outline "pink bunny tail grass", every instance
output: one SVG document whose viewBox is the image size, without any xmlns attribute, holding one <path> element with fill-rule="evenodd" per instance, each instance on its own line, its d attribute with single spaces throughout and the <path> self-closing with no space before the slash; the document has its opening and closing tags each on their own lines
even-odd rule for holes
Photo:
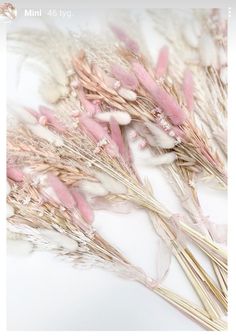
<svg viewBox="0 0 236 336">
<path fill-rule="evenodd" d="M 110 120 L 110 124 L 111 136 L 112 140 L 117 144 L 119 151 L 124 160 L 127 161 L 129 160 L 129 156 L 127 151 L 125 145 L 121 132 L 118 122 L 112 117 Z"/>
<path fill-rule="evenodd" d="M 50 173 L 48 174 L 47 175 L 47 181 L 49 186 L 53 189 L 61 203 L 68 209 L 72 209 L 76 206 L 76 202 L 70 192 L 66 185 L 62 182 L 61 182 L 59 178 L 54 175 Z"/>
<path fill-rule="evenodd" d="M 40 117 L 40 113 L 38 111 L 26 106 L 23 107 L 23 108 L 32 115 L 36 118 L 38 119 Z"/>
<path fill-rule="evenodd" d="M 184 112 L 172 96 L 171 96 L 164 90 L 159 86 L 157 84 L 154 80 L 146 70 L 141 64 L 137 62 L 133 62 L 132 66 L 135 73 L 140 83 L 150 94 L 158 105 L 162 108 L 165 113 L 169 118 L 174 125 L 181 125 L 185 121 L 186 117 Z"/>
<path fill-rule="evenodd" d="M 87 99 L 84 92 L 84 91 L 82 87 L 78 90 L 78 95 L 79 99 L 89 116 L 92 116 L 97 113 L 96 112 L 98 108 L 97 106 L 96 106 Z"/>
<path fill-rule="evenodd" d="M 79 118 L 80 124 L 87 134 L 93 139 L 97 141 L 103 140 L 107 140 L 108 144 L 105 145 L 105 148 L 108 154 L 112 156 L 112 157 L 119 156 L 119 150 L 117 145 L 111 138 L 108 134 L 106 130 L 97 122 L 91 118 L 89 117 L 83 116 Z"/>
<path fill-rule="evenodd" d="M 75 189 L 71 189 L 71 193 L 74 198 L 75 201 L 80 213 L 83 218 L 88 224 L 92 224 L 92 223 L 94 219 L 94 215 L 93 211 L 88 203 L 84 197 Z"/>
<path fill-rule="evenodd" d="M 162 47 L 159 53 L 157 62 L 156 66 L 155 71 L 156 78 L 164 77 L 166 75 L 168 67 L 169 57 L 169 50 L 167 46 L 163 46 L 165 47 Z"/>
<path fill-rule="evenodd" d="M 189 69 L 186 69 L 184 73 L 183 84 L 183 91 L 184 95 L 188 110 L 191 111 L 193 110 L 194 100 L 194 93 L 193 95 L 194 89 L 194 83 L 192 73 Z"/>
<path fill-rule="evenodd" d="M 41 115 L 42 116 L 46 117 L 47 122 L 53 126 L 58 132 L 63 133 L 66 131 L 66 126 L 55 116 L 55 112 L 47 107 L 45 106 L 39 106 L 39 111 Z"/>
<path fill-rule="evenodd" d="M 22 182 L 24 178 L 24 176 L 22 172 L 18 169 L 12 166 L 8 166 L 7 169 L 7 177 L 12 180 L 16 182 Z"/>
<path fill-rule="evenodd" d="M 138 81 L 135 75 L 132 73 L 123 68 L 119 65 L 117 64 L 113 64 L 111 68 L 111 71 L 114 77 L 118 80 L 119 80 L 123 87 L 133 90 L 136 90 L 138 85 Z"/>
<path fill-rule="evenodd" d="M 135 54 L 138 54 L 140 49 L 136 41 L 135 41 L 128 36 L 124 30 L 120 28 L 113 24 L 111 24 L 110 27 L 115 36 L 122 42 L 123 42 L 128 50 Z"/>
</svg>

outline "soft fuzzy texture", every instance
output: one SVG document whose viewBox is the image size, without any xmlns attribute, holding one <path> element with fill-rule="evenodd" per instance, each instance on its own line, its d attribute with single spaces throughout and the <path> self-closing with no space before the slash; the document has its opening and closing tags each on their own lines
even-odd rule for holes
<svg viewBox="0 0 236 336">
<path fill-rule="evenodd" d="M 116 79 L 120 81 L 121 85 L 126 88 L 133 90 L 136 90 L 138 85 L 138 81 L 135 75 L 117 64 L 113 64 L 111 67 L 111 72 Z"/>
<path fill-rule="evenodd" d="M 126 48 L 130 51 L 135 54 L 138 54 L 140 50 L 138 45 L 137 42 L 132 39 L 127 35 L 125 31 L 113 24 L 109 26 L 110 27 L 115 36 L 122 42 L 123 42 Z"/>
<path fill-rule="evenodd" d="M 156 78 L 164 77 L 166 75 L 168 67 L 169 57 L 169 50 L 167 46 L 165 46 L 160 49 L 156 66 L 155 71 Z"/>
<path fill-rule="evenodd" d="M 103 122 L 110 122 L 110 121 L 112 118 L 116 120 L 116 122 L 120 125 L 128 125 L 131 121 L 131 117 L 129 113 L 124 111 L 111 111 L 107 112 L 97 113 L 95 116 L 96 119 Z"/>
<path fill-rule="evenodd" d="M 88 194 L 94 196 L 106 196 L 108 193 L 108 191 L 103 187 L 101 183 L 97 182 L 90 181 L 86 180 L 83 180 L 78 183 L 78 185 L 80 190 L 86 194 Z"/>
<path fill-rule="evenodd" d="M 83 218 L 88 224 L 92 224 L 92 223 L 94 219 L 94 215 L 93 211 L 88 203 L 84 197 L 78 190 L 73 188 L 71 191 L 72 196 L 73 196 L 80 213 Z"/>
<path fill-rule="evenodd" d="M 146 159 L 146 163 L 151 165 L 154 166 L 168 165 L 173 163 L 177 158 L 177 156 L 175 152 L 169 152 L 161 155 L 156 156 L 148 159 L 147 161 Z"/>
<path fill-rule="evenodd" d="M 97 111 L 97 107 L 86 98 L 85 95 L 83 88 L 80 88 L 78 91 L 78 96 L 81 103 L 88 114 L 89 116 L 93 116 L 96 112 Z"/>
<path fill-rule="evenodd" d="M 44 239 L 55 244 L 57 248 L 60 247 L 69 251 L 72 252 L 76 251 L 78 247 L 78 243 L 76 241 L 69 237 L 63 234 L 56 231 L 45 229 L 39 229 L 40 233 Z"/>
<path fill-rule="evenodd" d="M 28 127 L 31 131 L 34 134 L 40 138 L 41 138 L 53 144 L 58 147 L 59 147 L 63 146 L 63 142 L 62 138 L 45 127 L 39 124 L 35 125 L 28 125 Z"/>
<path fill-rule="evenodd" d="M 137 94 L 133 91 L 132 90 L 121 87 L 118 91 L 118 94 L 123 98 L 128 101 L 136 101 L 137 97 Z"/>
<path fill-rule="evenodd" d="M 119 149 L 119 151 L 122 157 L 126 160 L 127 160 L 127 153 L 126 149 L 121 132 L 119 125 L 114 117 L 113 116 L 110 120 L 110 124 L 111 136 L 112 140 L 116 143 Z"/>
<path fill-rule="evenodd" d="M 174 125 L 181 125 L 185 121 L 186 117 L 184 112 L 174 98 L 171 96 L 164 90 L 159 86 L 157 84 L 154 80 L 146 70 L 141 64 L 137 62 L 133 62 L 132 66 L 135 73 L 140 83 L 150 94 L 154 100 L 163 110 L 170 119 Z"/>
<path fill-rule="evenodd" d="M 118 181 L 117 181 L 112 177 L 107 174 L 100 171 L 96 171 L 94 174 L 95 176 L 102 184 L 107 191 L 113 194 L 125 194 L 127 191 L 126 187 L 121 183 Z"/>
<path fill-rule="evenodd" d="M 105 150 L 106 148 L 107 153 L 113 157 L 119 155 L 118 147 L 108 134 L 106 130 L 97 122 L 91 118 L 85 116 L 81 116 L 79 120 L 82 127 L 86 131 L 88 131 L 88 135 L 92 135 L 93 138 L 97 141 L 99 141 L 105 139 L 109 142 L 105 146 Z"/>
<path fill-rule="evenodd" d="M 151 122 L 145 122 L 146 127 L 147 127 L 153 136 L 155 140 L 155 145 L 165 149 L 169 149 L 174 148 L 174 147 L 176 144 L 176 140 L 172 137 L 170 136 L 157 126 L 155 125 Z"/>
<path fill-rule="evenodd" d="M 191 111 L 193 110 L 194 100 L 194 93 L 193 95 L 194 89 L 194 85 L 192 73 L 189 69 L 186 69 L 184 73 L 183 84 L 183 91 L 184 95 L 188 110 Z"/>
<path fill-rule="evenodd" d="M 49 186 L 52 187 L 60 201 L 67 209 L 70 209 L 75 208 L 76 204 L 76 202 L 70 192 L 66 185 L 62 182 L 61 182 L 59 178 L 54 175 L 50 173 L 48 174 L 47 175 L 47 181 Z"/>
<path fill-rule="evenodd" d="M 66 126 L 55 116 L 55 112 L 47 107 L 45 106 L 39 106 L 39 111 L 41 115 L 42 116 L 46 117 L 48 123 L 52 125 L 57 131 L 61 133 L 65 132 L 66 128 Z"/>
</svg>

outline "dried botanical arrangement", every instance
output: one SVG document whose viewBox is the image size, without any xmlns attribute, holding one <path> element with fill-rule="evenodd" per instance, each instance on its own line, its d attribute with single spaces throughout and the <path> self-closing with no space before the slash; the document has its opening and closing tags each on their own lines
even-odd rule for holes
<svg viewBox="0 0 236 336">
<path fill-rule="evenodd" d="M 224 329 L 225 324 L 222 319 L 227 309 L 227 256 L 225 250 L 219 243 L 225 243 L 225 229 L 212 224 L 202 212 L 195 183 L 199 179 L 214 179 L 221 187 L 226 188 L 226 144 L 225 140 L 226 96 L 226 84 L 221 77 L 221 72 L 212 61 L 208 65 L 202 60 L 207 58 L 203 41 L 199 50 L 201 62 L 186 70 L 187 61 L 179 56 L 181 44 L 169 53 L 169 47 L 162 47 L 155 67 L 137 28 L 136 35 L 112 23 L 109 27 L 113 34 L 101 37 L 91 33 L 64 33 L 51 26 L 49 30 L 23 30 L 9 35 L 11 51 L 26 54 L 40 69 L 42 80 L 39 90 L 42 97 L 53 109 L 41 105 L 38 109 L 17 107 L 11 108 L 19 121 L 18 127 L 9 127 L 8 146 L 8 177 L 16 181 L 14 174 L 21 171 L 31 178 L 35 174 L 36 184 L 43 182 L 38 180 L 37 173 L 50 175 L 49 184 L 55 191 L 47 190 L 55 200 L 61 196 L 70 211 L 73 207 L 70 202 L 76 202 L 79 211 L 79 226 L 83 231 L 93 220 L 92 208 L 116 208 L 129 212 L 135 206 L 145 209 L 156 232 L 167 245 L 183 270 L 201 301 L 204 309 L 193 307 L 185 300 L 167 291 L 163 296 L 168 300 L 187 313 L 209 329 L 218 330 Z M 133 163 L 131 150 L 129 144 L 130 138 L 141 138 L 140 148 L 149 147 L 153 154 L 151 164 L 162 169 L 182 202 L 185 214 L 180 216 L 172 214 L 154 195 L 149 181 L 142 181 Z M 211 262 L 216 275 L 217 282 L 211 278 L 191 251 L 190 242 L 204 253 Z M 195 21 L 208 26 L 209 36 L 215 31 L 209 21 L 215 16 L 209 18 L 200 11 L 194 11 Z M 158 30 L 162 18 L 160 14 L 150 13 Z M 115 250 L 114 255 L 128 267 L 134 268 Z M 219 39 L 219 50 L 226 47 L 226 42 Z M 136 280 L 144 284 L 143 272 Z M 106 246 L 108 251 L 114 249 L 98 236 Z M 42 226 L 51 225 L 48 217 Z M 37 188 L 31 186 L 30 192 L 37 193 Z M 155 284 L 154 289 L 162 290 L 162 286 Z M 51 52 L 45 53 L 45 44 Z M 65 193 L 68 187 L 72 188 L 70 193 Z M 85 202 L 84 196 L 90 200 L 90 204 Z M 69 223 L 65 228 L 71 230 Z M 211 99 L 209 108 L 208 94 Z"/>
</svg>

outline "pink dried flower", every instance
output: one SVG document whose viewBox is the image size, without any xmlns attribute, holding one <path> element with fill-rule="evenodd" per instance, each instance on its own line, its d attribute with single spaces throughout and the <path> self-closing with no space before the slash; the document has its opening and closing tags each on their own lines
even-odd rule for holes
<svg viewBox="0 0 236 336">
<path fill-rule="evenodd" d="M 96 112 L 98 110 L 98 106 L 96 106 L 88 100 L 85 96 L 85 94 L 83 89 L 82 87 L 78 90 L 78 94 L 80 101 L 84 107 L 89 116 L 93 116 Z"/>
<path fill-rule="evenodd" d="M 116 144 L 111 138 L 108 134 L 106 130 L 97 122 L 91 118 L 85 116 L 81 116 L 79 120 L 81 125 L 85 130 L 88 134 L 90 136 L 97 141 L 103 140 L 106 139 L 108 143 L 104 146 L 108 154 L 114 157 L 119 155 L 119 151 L 117 146 Z"/>
<path fill-rule="evenodd" d="M 119 151 L 122 157 L 126 160 L 127 158 L 127 153 L 126 149 L 121 132 L 118 122 L 116 121 L 114 117 L 113 116 L 110 120 L 110 124 L 111 136 L 112 140 L 116 143 L 119 149 Z"/>
<path fill-rule="evenodd" d="M 135 41 L 128 36 L 124 30 L 120 28 L 115 25 L 111 24 L 110 27 L 115 36 L 122 42 L 123 42 L 128 50 L 135 54 L 138 54 L 139 52 L 139 47 L 136 41 Z"/>
<path fill-rule="evenodd" d="M 123 87 L 125 87 L 132 90 L 136 90 L 138 85 L 138 81 L 135 75 L 127 70 L 123 68 L 119 65 L 117 64 L 113 64 L 111 68 L 111 71 L 114 77 L 118 80 L 119 80 Z"/>
<path fill-rule="evenodd" d="M 22 172 L 18 169 L 13 166 L 8 166 L 7 169 L 7 177 L 16 182 L 22 182 L 24 178 L 24 176 Z"/>
<path fill-rule="evenodd" d="M 79 191 L 75 189 L 71 189 L 71 193 L 73 196 L 80 213 L 85 221 L 89 224 L 91 224 L 92 223 L 94 219 L 94 215 L 92 210 L 90 206 L 86 200 Z"/>
<path fill-rule="evenodd" d="M 40 114 L 46 118 L 47 122 L 48 123 L 54 126 L 57 131 L 61 133 L 65 132 L 66 128 L 66 126 L 55 116 L 55 112 L 47 107 L 45 106 L 39 106 L 39 110 Z"/>
<path fill-rule="evenodd" d="M 73 209 L 76 205 L 76 203 L 74 199 L 66 185 L 62 182 L 61 182 L 59 178 L 54 175 L 50 173 L 48 174 L 47 175 L 47 181 L 49 186 L 52 187 L 58 198 L 64 206 L 68 209 Z"/>
<path fill-rule="evenodd" d="M 166 74 L 168 66 L 169 58 L 169 50 L 167 46 L 163 46 L 159 52 L 158 58 L 156 66 L 155 71 L 156 78 L 164 77 Z"/>
<path fill-rule="evenodd" d="M 183 91 L 187 106 L 188 110 L 191 111 L 192 111 L 194 103 L 194 97 L 193 93 L 194 89 L 194 85 L 192 73 L 189 69 L 186 69 L 184 73 L 183 84 Z"/>
<path fill-rule="evenodd" d="M 174 98 L 170 95 L 163 89 L 159 86 L 157 84 L 143 66 L 143 65 L 137 62 L 133 62 L 132 66 L 135 73 L 139 81 L 144 87 L 151 95 L 155 101 L 163 110 L 170 119 L 174 125 L 178 125 L 182 124 L 185 120 L 186 116 L 184 112 Z"/>
</svg>

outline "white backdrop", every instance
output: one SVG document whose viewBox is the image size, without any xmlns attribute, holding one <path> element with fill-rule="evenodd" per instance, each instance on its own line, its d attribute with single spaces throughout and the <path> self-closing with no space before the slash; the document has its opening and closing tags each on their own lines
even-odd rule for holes
<svg viewBox="0 0 236 336">
<path fill-rule="evenodd" d="M 54 257 L 47 252 L 38 252 L 24 258 L 19 258 L 15 256 L 8 256 L 7 283 L 8 290 L 7 299 L 8 329 L 13 330 L 201 330 L 201 328 L 163 300 L 137 283 L 122 279 L 111 273 L 98 269 L 83 270 L 74 268 L 69 264 Z M 157 240 L 147 216 L 143 210 L 135 210 L 129 214 L 117 214 L 100 211 L 96 211 L 95 226 L 100 234 L 111 242 L 135 264 L 141 267 L 149 274 L 155 278 L 158 258 Z M 8 53 L 8 98 L 25 105 L 35 107 L 42 102 L 37 92 L 38 79 L 33 70 L 25 65 L 21 69 L 19 82 L 18 80 L 19 70 L 18 66 L 20 58 Z M 156 195 L 163 204 L 175 213 L 181 212 L 181 208 L 167 181 L 158 170 L 141 165 L 140 162 L 148 153 L 138 151 L 137 143 L 133 143 L 133 148 L 138 169 L 142 177 L 148 177 L 152 184 Z M 224 224 L 226 220 L 226 196 L 224 192 L 210 188 L 206 185 L 199 184 L 198 188 L 201 202 L 206 215 L 219 224 Z M 70 19 L 55 19 L 56 24 L 76 31 L 80 27 L 99 30 L 99 22 L 108 16 L 106 11 L 88 11 L 80 10 Z M 172 259 L 169 273 L 163 284 L 197 303 L 198 300 L 176 261 Z M 162 37 L 154 34 L 144 14 L 143 19 L 148 45 L 152 47 L 152 55 L 162 44 Z M 9 29 L 14 30 L 20 27 L 41 25 L 40 19 L 24 18 L 19 16 L 16 22 Z M 206 259 L 197 251 L 199 258 L 212 275 L 211 267 Z"/>
</svg>

